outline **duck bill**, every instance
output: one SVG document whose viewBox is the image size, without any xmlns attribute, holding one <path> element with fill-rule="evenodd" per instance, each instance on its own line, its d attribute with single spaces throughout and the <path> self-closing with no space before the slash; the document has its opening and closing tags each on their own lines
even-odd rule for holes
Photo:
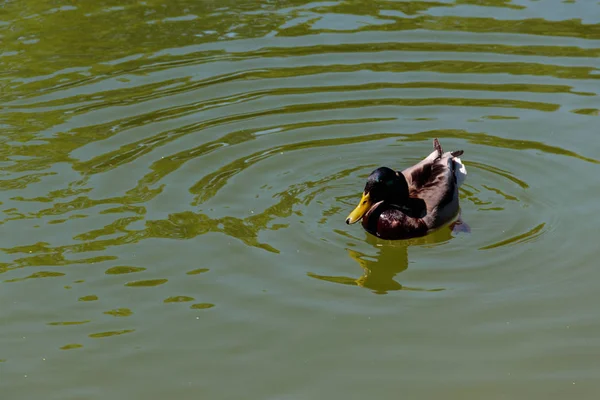
<svg viewBox="0 0 600 400">
<path fill-rule="evenodd" d="M 362 197 L 357 207 L 351 212 L 346 220 L 346 224 L 353 224 L 359 221 L 370 209 L 372 205 L 372 202 L 368 193 L 363 193 Z"/>
</svg>

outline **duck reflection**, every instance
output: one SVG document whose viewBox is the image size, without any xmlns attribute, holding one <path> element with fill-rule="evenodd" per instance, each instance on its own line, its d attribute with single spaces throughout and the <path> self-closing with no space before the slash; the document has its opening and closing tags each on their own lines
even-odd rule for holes
<svg viewBox="0 0 600 400">
<path fill-rule="evenodd" d="M 409 246 L 425 246 L 438 245 L 449 241 L 453 236 L 451 227 L 441 229 L 433 234 L 422 238 L 399 241 L 384 241 L 367 234 L 366 240 L 376 251 L 376 255 L 371 255 L 352 249 L 346 249 L 350 258 L 357 262 L 364 272 L 357 278 L 341 276 L 328 276 L 309 273 L 308 275 L 314 278 L 334 283 L 363 287 L 371 290 L 377 294 L 385 294 L 390 291 L 405 290 L 434 292 L 445 290 L 441 288 L 434 288 L 430 289 L 405 286 L 395 280 L 395 276 L 407 269 L 409 264 L 408 251 Z"/>
<path fill-rule="evenodd" d="M 408 268 L 408 244 L 405 243 L 401 244 L 393 244 L 389 246 L 380 245 L 378 253 L 374 258 L 354 250 L 347 249 L 349 256 L 360 265 L 363 271 L 362 276 L 355 280 L 357 286 L 370 289 L 377 294 L 385 294 L 389 291 L 403 290 L 415 290 L 415 288 L 406 287 L 394 280 L 394 277 Z"/>
</svg>

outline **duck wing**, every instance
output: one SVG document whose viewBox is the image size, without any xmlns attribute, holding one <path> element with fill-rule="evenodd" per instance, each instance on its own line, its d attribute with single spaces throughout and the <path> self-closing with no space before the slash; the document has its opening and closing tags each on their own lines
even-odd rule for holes
<svg viewBox="0 0 600 400">
<path fill-rule="evenodd" d="M 433 152 L 417 164 L 402 171 L 409 188 L 409 197 L 422 199 L 426 203 L 427 213 L 424 219 L 428 226 L 438 225 L 453 217 L 458 210 L 458 187 L 463 182 L 467 172 L 458 156 L 463 154 L 462 150 L 444 153 L 437 139 L 435 139 Z"/>
</svg>

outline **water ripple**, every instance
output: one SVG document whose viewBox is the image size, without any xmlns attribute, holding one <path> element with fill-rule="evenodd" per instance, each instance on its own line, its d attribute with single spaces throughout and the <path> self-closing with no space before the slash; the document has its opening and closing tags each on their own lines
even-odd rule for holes
<svg viewBox="0 0 600 400">
<path fill-rule="evenodd" d="M 397 320 L 399 311 L 418 326 L 421 320 L 442 321 L 466 337 L 487 351 L 493 347 L 472 328 L 487 317 L 485 305 L 520 301 L 535 308 L 531 293 L 547 292 L 534 286 L 575 279 L 596 252 L 589 239 L 597 209 L 592 183 L 597 180 L 600 148 L 594 138 L 600 88 L 600 20 L 581 3 L 561 3 L 560 11 L 537 2 L 498 0 L 330 2 L 284 1 L 191 2 L 183 0 L 167 5 L 153 1 L 109 7 L 102 3 L 59 6 L 38 2 L 6 2 L 6 21 L 0 21 L 0 113 L 0 180 L 3 236 L 0 265 L 7 320 L 6 365 L 24 353 L 72 349 L 135 363 L 116 343 L 134 343 L 164 356 L 151 334 L 160 334 L 176 343 L 187 332 L 195 332 L 184 344 L 220 361 L 210 368 L 227 376 L 241 352 L 240 331 L 260 350 L 248 359 L 259 364 L 295 346 L 310 351 L 305 343 L 294 343 L 296 331 L 305 336 L 307 318 L 345 318 L 385 316 L 385 321 Z M 463 149 L 469 176 L 460 191 L 462 221 L 470 227 L 470 234 L 448 226 L 427 237 L 401 242 L 382 241 L 367 234 L 358 226 L 345 226 L 344 219 L 359 197 L 366 177 L 377 165 L 405 168 L 430 153 L 434 136 L 448 149 Z M 438 346 L 434 333 L 394 326 L 411 347 L 387 343 L 417 360 L 419 345 Z M 443 314 L 428 314 L 439 299 L 456 313 L 449 322 Z M 197 370 L 197 365 L 183 356 L 180 371 Z M 515 332 L 482 335 L 500 342 Z M 508 352 L 485 355 L 505 363 Z M 31 332 L 31 342 L 19 342 L 22 332 Z M 564 278 L 539 272 L 540 264 Z M 567 305 L 574 296 L 557 291 Z M 360 358 L 373 357 L 367 345 Z M 479 370 L 464 373 L 476 381 Z M 433 358 L 450 353 L 444 346 Z M 254 397 L 282 397 L 277 392 Z M 47 388 L 41 377 L 35 387 Z"/>
</svg>

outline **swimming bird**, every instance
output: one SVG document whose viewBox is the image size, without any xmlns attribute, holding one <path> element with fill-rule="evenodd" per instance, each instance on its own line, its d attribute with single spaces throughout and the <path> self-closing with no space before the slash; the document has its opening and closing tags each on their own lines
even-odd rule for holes
<svg viewBox="0 0 600 400">
<path fill-rule="evenodd" d="M 420 162 L 399 172 L 387 167 L 379 167 L 368 176 L 360 202 L 346 219 L 346 224 L 353 224 L 362 219 L 362 226 L 367 232 L 383 239 L 405 239 L 423 236 L 455 220 L 459 213 L 459 203 L 458 188 L 464 181 L 467 174 L 466 169 L 459 157 L 463 154 L 463 149 L 444 153 L 437 137 L 433 142 L 434 151 Z"/>
</svg>

